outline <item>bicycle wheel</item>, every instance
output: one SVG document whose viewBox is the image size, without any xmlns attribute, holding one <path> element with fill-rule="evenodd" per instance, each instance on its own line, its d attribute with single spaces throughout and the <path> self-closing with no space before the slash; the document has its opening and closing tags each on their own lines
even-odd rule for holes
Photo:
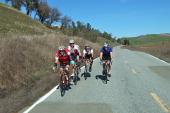
<svg viewBox="0 0 170 113">
<path fill-rule="evenodd" d="M 64 96 L 65 92 L 65 86 L 66 88 L 65 81 L 65 77 L 63 73 L 60 78 L 60 88 L 61 96 Z"/>
<path fill-rule="evenodd" d="M 77 72 L 74 73 L 74 77 L 73 81 L 76 86 L 77 84 Z"/>
<path fill-rule="evenodd" d="M 89 70 L 89 65 L 88 63 L 85 67 L 85 79 L 86 81 L 87 77 Z"/>
</svg>

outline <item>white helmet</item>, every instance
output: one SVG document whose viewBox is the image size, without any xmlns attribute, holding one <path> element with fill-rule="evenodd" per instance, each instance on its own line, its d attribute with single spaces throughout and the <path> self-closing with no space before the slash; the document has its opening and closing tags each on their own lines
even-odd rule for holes
<svg viewBox="0 0 170 113">
<path fill-rule="evenodd" d="M 69 43 L 74 43 L 75 41 L 74 40 L 70 40 Z"/>
<path fill-rule="evenodd" d="M 64 50 L 66 48 L 63 46 L 59 46 L 58 49 L 60 50 Z"/>
</svg>

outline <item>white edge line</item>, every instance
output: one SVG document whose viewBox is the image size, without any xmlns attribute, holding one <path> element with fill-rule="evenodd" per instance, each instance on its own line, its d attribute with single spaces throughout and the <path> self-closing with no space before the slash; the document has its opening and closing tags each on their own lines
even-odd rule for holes
<svg viewBox="0 0 170 113">
<path fill-rule="evenodd" d="M 53 88 L 53 89 L 43 96 L 36 102 L 25 111 L 22 113 L 27 113 L 31 111 L 35 106 L 42 102 L 49 96 L 57 89 L 58 85 Z M 82 67 L 81 68 L 81 69 L 85 67 L 84 66 Z M 94 59 L 95 60 L 98 58 Z"/>
<path fill-rule="evenodd" d="M 156 57 L 152 55 L 148 54 L 150 56 L 158 60 L 162 61 L 162 62 L 167 64 L 170 65 L 170 63 L 167 62 Z M 147 53 L 146 52 L 146 54 L 147 54 Z"/>
<path fill-rule="evenodd" d="M 55 87 L 50 91 L 42 97 L 30 107 L 25 111 L 22 113 L 27 113 L 31 111 L 35 106 L 43 101 L 50 95 L 55 91 L 58 86 L 58 85 Z"/>
</svg>

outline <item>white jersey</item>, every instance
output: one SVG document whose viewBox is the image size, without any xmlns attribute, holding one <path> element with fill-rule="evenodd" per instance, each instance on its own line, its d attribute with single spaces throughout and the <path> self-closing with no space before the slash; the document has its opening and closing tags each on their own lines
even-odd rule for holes
<svg viewBox="0 0 170 113">
<path fill-rule="evenodd" d="M 74 45 L 73 49 L 71 46 L 68 46 L 68 50 L 71 51 L 69 50 L 74 50 L 74 55 L 78 55 L 79 54 L 78 50 L 80 50 L 80 49 L 79 45 L 75 44 Z"/>
<path fill-rule="evenodd" d="M 92 53 L 93 53 L 93 49 L 92 48 L 88 51 L 87 52 L 84 48 L 83 53 L 89 55 Z"/>
</svg>

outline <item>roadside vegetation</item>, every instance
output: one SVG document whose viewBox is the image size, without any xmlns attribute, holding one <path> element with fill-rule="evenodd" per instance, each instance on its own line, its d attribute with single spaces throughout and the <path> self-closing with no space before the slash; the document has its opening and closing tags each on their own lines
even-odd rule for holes
<svg viewBox="0 0 170 113">
<path fill-rule="evenodd" d="M 154 34 L 150 35 L 147 35 L 139 37 L 131 38 L 126 38 L 121 40 L 122 44 L 126 45 L 121 48 L 124 48 L 129 49 L 135 51 L 140 51 L 150 54 L 159 58 L 165 61 L 170 63 L 170 38 L 169 34 Z M 131 44 L 125 44 L 123 43 L 125 39 L 130 41 L 128 42 Z"/>
<path fill-rule="evenodd" d="M 70 44 L 67 42 L 71 39 L 74 39 L 76 44 L 79 44 L 82 51 L 86 44 L 90 44 L 93 48 L 95 53 L 95 58 L 99 56 L 99 50 L 102 44 L 107 41 L 112 46 L 114 46 L 113 42 L 116 40 L 112 39 L 111 41 L 111 34 L 106 33 L 100 33 L 99 31 L 94 35 L 93 32 L 97 32 L 92 28 L 88 27 L 88 29 L 84 26 L 86 25 L 80 24 L 85 27 L 81 29 L 76 25 L 74 29 L 70 27 L 65 27 L 61 29 L 50 27 L 43 24 L 39 21 L 33 19 L 26 15 L 20 11 L 6 5 L 0 2 L 0 113 L 15 113 L 19 110 L 35 101 L 38 98 L 44 94 L 52 88 L 59 83 L 59 72 L 53 73 L 52 69 L 54 62 L 55 50 L 56 52 L 58 46 L 63 45 L 66 47 Z M 76 28 L 78 35 L 73 35 L 72 32 Z M 86 30 L 90 30 L 89 32 L 90 34 L 84 35 L 88 31 Z M 91 33 L 94 36 L 90 36 Z M 97 37 L 101 35 L 103 37 Z M 86 37 L 82 37 L 83 35 Z"/>
</svg>

